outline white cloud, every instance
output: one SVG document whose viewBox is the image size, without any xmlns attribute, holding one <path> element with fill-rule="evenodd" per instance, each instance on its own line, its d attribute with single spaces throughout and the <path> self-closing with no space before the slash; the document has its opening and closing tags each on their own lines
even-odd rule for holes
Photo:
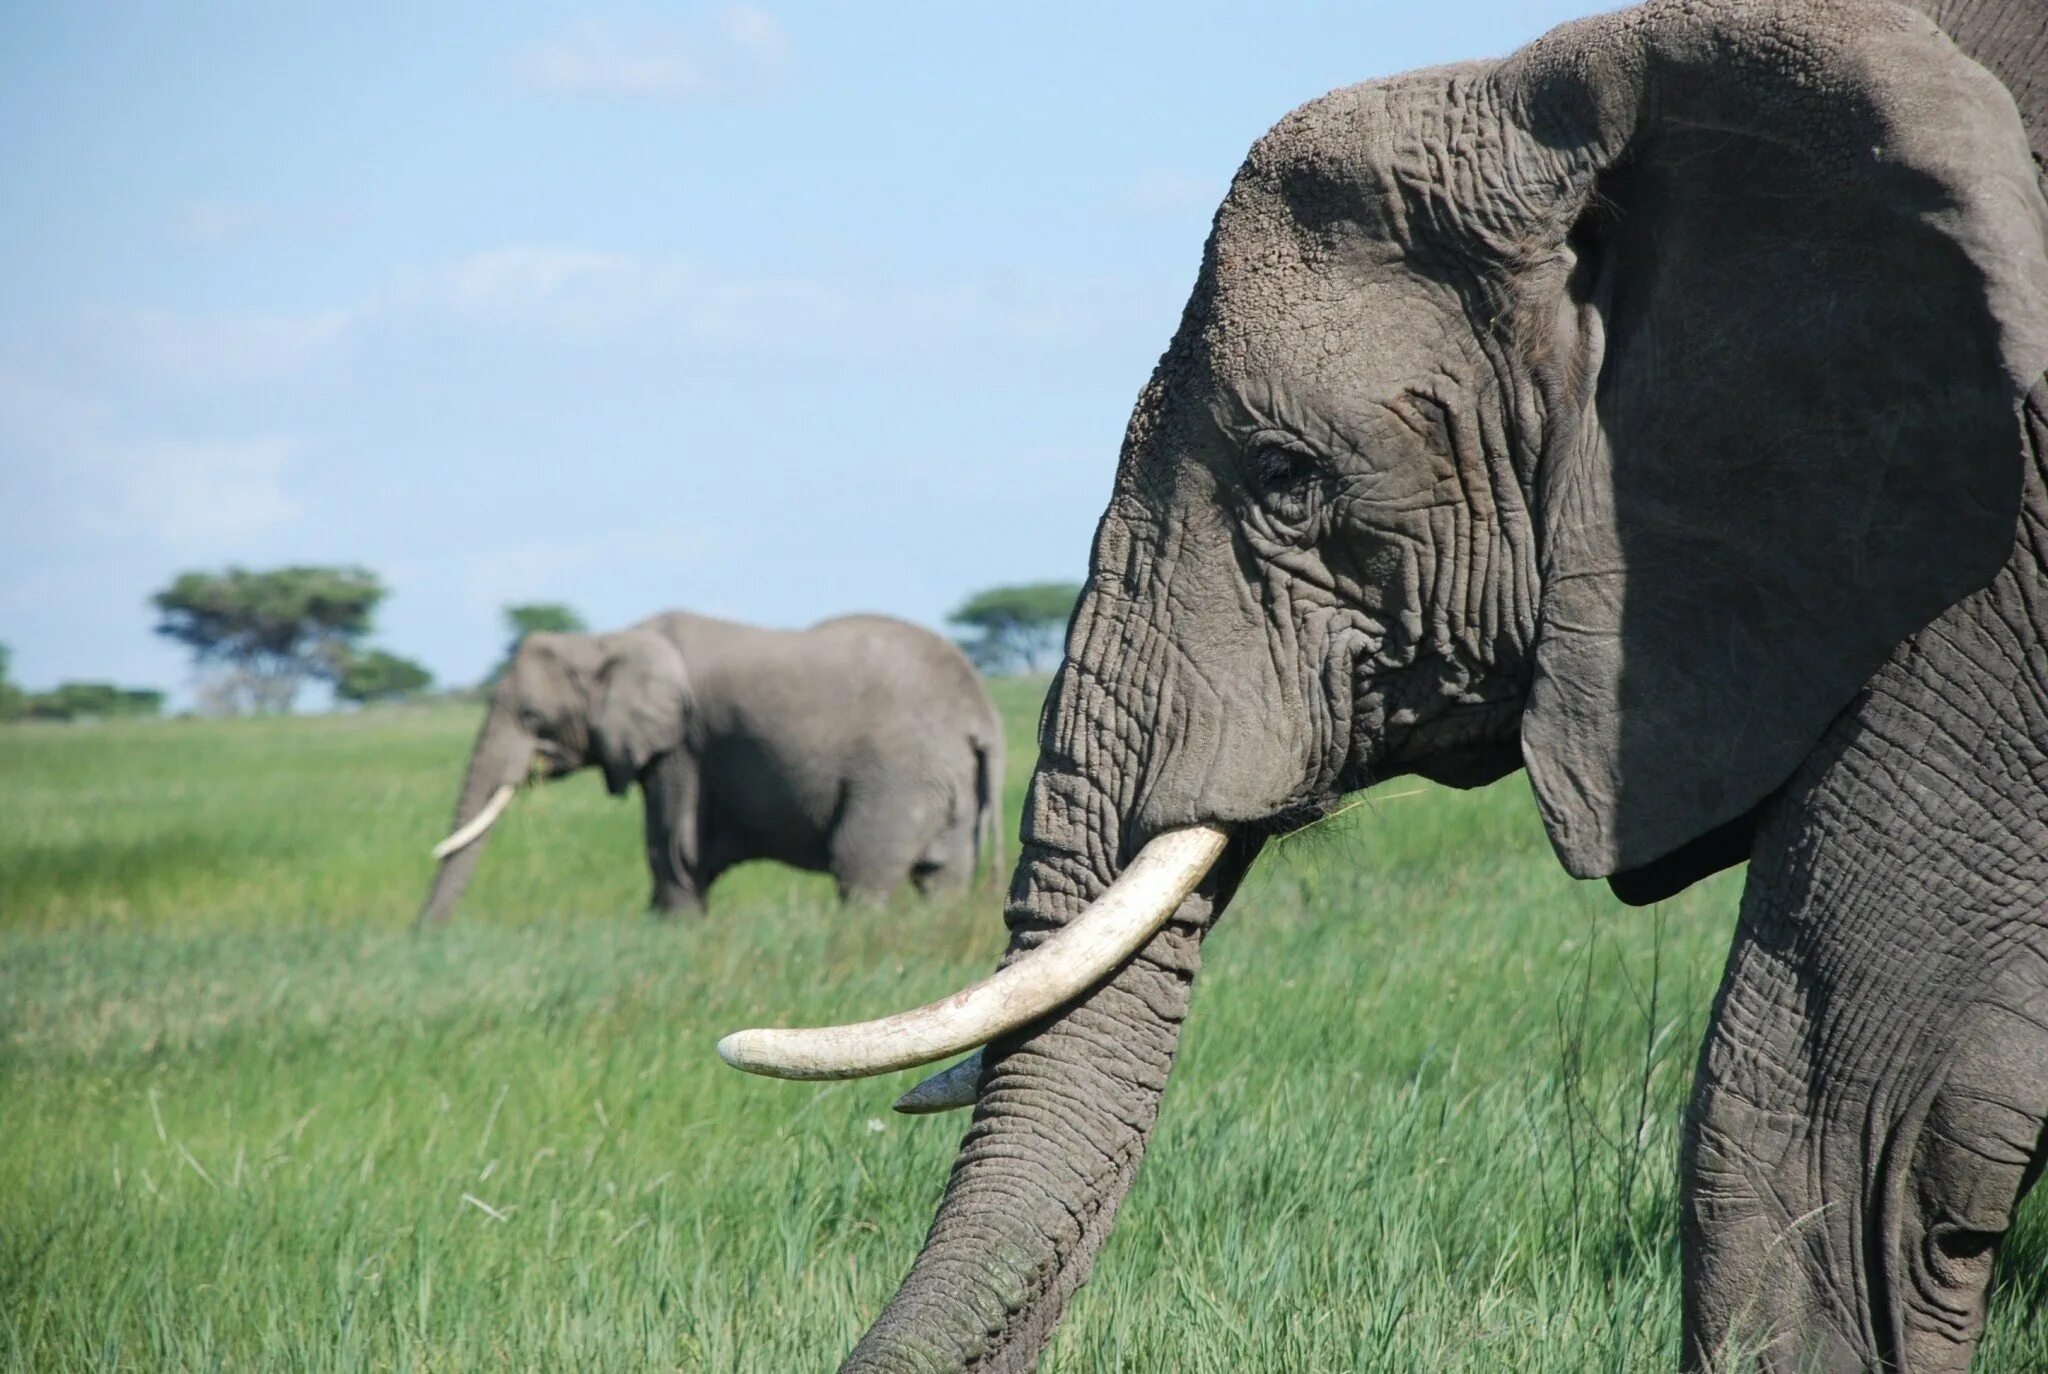
<svg viewBox="0 0 2048 1374">
<path fill-rule="evenodd" d="M 699 356 L 928 373 L 934 367 L 1066 355 L 1139 329 L 1168 329 L 1179 302 L 1179 284 L 999 272 L 937 280 L 733 271 L 685 258 L 546 245 L 511 245 L 415 270 L 346 308 L 297 314 L 189 315 L 159 310 L 89 310 L 0 339 L 0 482 L 15 500 L 0 512 L 0 541 L 25 550 L 123 541 L 176 552 L 231 556 L 305 523 L 321 474 L 304 455 L 345 439 L 354 416 L 332 408 L 377 360 L 430 357 L 474 338 L 492 348 L 588 345 L 628 367 Z M 490 557 L 465 573 L 478 586 L 545 585 L 552 576 L 588 566 L 596 545 L 529 546 Z"/>
<path fill-rule="evenodd" d="M 296 520 L 302 509 L 286 488 L 287 470 L 300 445 L 287 436 L 263 436 L 246 439 L 161 440 L 127 446 L 104 456 L 104 465 L 113 468 L 116 497 L 106 517 L 111 532 L 141 534 L 178 551 L 230 551 Z"/>
<path fill-rule="evenodd" d="M 237 314 L 191 315 L 153 309 L 115 310 L 87 307 L 58 331 L 58 341 L 100 364 L 157 380 L 185 384 L 239 383 L 302 370 L 339 342 L 357 318 L 353 311 L 336 310 L 291 314 Z"/>
<path fill-rule="evenodd" d="M 240 244 L 254 237 L 291 235 L 303 238 L 347 228 L 356 217 L 347 207 L 332 203 L 290 205 L 195 196 L 182 202 L 171 211 L 167 227 L 172 238 L 192 248 L 215 249 Z"/>
<path fill-rule="evenodd" d="M 16 499 L 0 522 L 0 533 L 18 547 L 60 548 L 80 538 L 138 540 L 179 551 L 239 546 L 296 520 L 302 509 L 288 491 L 289 468 L 301 445 L 285 435 L 180 437 L 153 436 L 123 425 L 116 406 L 77 387 L 31 377 L 18 368 L 0 365 L 0 467 Z"/>
<path fill-rule="evenodd" d="M 396 293 L 412 307 L 502 328 L 570 338 L 630 334 L 772 355 L 862 360 L 977 344 L 1071 344 L 1098 336 L 1113 324 L 1171 309 L 1160 284 L 1025 274 L 986 275 L 939 283 L 730 272 L 678 257 L 608 253 L 542 246 L 517 246 L 471 256 L 410 276 Z"/>
<path fill-rule="evenodd" d="M 53 382 L 0 357 L 0 462 L 20 462 L 23 472 L 46 470 L 69 449 L 97 443 L 109 424 L 111 408 L 106 401 Z"/>
<path fill-rule="evenodd" d="M 215 200 L 198 199 L 185 202 L 172 215 L 173 234 L 186 243 L 203 247 L 216 247 L 240 238 L 264 224 L 268 216 L 261 207 Z"/>
<path fill-rule="evenodd" d="M 771 14 L 750 5 L 732 5 L 720 11 L 707 25 L 694 28 L 657 27 L 629 28 L 598 20 L 581 22 L 514 55 L 513 70 L 518 85 L 529 92 L 560 97 L 678 104 L 759 96 L 773 90 L 787 76 L 789 48 L 785 31 Z"/>
<path fill-rule="evenodd" d="M 741 556 L 750 544 L 749 533 L 733 518 L 706 523 L 671 517 L 653 525 L 624 525 L 559 535 L 528 536 L 515 543 L 451 556 L 442 575 L 453 572 L 469 604 L 480 612 L 493 613 L 503 605 L 550 595 L 554 590 L 605 570 L 631 566 L 661 567 L 670 577 Z"/>
<path fill-rule="evenodd" d="M 562 247 L 516 245 L 492 250 L 405 274 L 389 294 L 386 309 L 420 311 L 497 327 L 516 326 L 531 332 L 582 335 L 609 329 L 646 313 L 649 302 L 642 295 L 648 274 L 644 260 L 628 255 Z"/>
<path fill-rule="evenodd" d="M 1149 169 L 1139 174 L 1112 199 L 1110 208 L 1121 214 L 1137 217 L 1155 217 L 1181 214 L 1199 210 L 1213 210 L 1221 200 L 1227 188 L 1210 180 L 1164 169 Z"/>
</svg>

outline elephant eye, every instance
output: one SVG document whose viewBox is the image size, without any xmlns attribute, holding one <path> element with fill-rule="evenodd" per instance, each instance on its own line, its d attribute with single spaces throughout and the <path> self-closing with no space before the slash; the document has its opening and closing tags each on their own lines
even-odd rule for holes
<svg viewBox="0 0 2048 1374">
<path fill-rule="evenodd" d="M 1270 443 L 1255 450 L 1251 457 L 1249 472 L 1254 493 L 1275 518 L 1291 523 L 1299 523 L 1308 517 L 1312 478 L 1316 469 L 1314 456 L 1304 450 L 1290 445 Z"/>
</svg>

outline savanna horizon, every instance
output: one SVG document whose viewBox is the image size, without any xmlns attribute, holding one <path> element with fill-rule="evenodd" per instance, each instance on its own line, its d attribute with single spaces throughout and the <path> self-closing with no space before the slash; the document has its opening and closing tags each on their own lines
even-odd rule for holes
<svg viewBox="0 0 2048 1374">
<path fill-rule="evenodd" d="M 1004 942 L 995 896 L 842 912 L 827 878 L 753 864 L 720 882 L 703 921 L 650 920 L 637 805 L 612 801 L 589 772 L 520 798 L 452 925 L 416 936 L 409 927 L 481 707 L 434 706 L 311 718 L 12 727 L 0 738 L 0 1055 L 0 1364 L 9 1369 L 816 1369 L 847 1351 L 911 1262 L 942 1187 L 965 1117 L 900 1118 L 887 1105 L 919 1075 L 821 1086 L 764 1083 L 718 1064 L 711 1042 L 741 1025 L 850 1019 L 933 997 L 988 971 Z M 1398 779 L 1262 856 L 1213 941 L 1153 1150 L 1115 1234 L 1046 1357 L 1046 1370 L 1668 1370 L 1679 1351 L 1676 1132 L 1708 1003 L 1721 972 L 1741 874 L 1725 874 L 1653 910 L 1633 910 L 1560 872 L 1520 776 L 1468 794 Z M 2048 1369 L 2048 1216 L 2032 1202 L 2006 1246 L 1982 1368 Z M 1003 825 L 1014 833 L 1043 683 L 995 681 L 1011 745 Z"/>
</svg>

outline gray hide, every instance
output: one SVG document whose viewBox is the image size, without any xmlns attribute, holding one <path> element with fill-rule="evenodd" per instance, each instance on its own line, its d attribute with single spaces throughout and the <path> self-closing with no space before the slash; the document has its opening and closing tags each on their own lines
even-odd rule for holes
<svg viewBox="0 0 2048 1374">
<path fill-rule="evenodd" d="M 535 634 L 524 640 L 502 679 L 473 748 L 454 816 L 458 828 L 477 814 L 497 787 L 598 766 L 614 796 L 642 789 L 654 908 L 666 912 L 698 909 L 715 878 L 736 863 L 760 857 L 835 875 L 843 897 L 879 902 L 909 879 L 922 893 L 963 886 L 984 854 L 998 864 L 999 804 L 1004 760 L 1001 722 L 978 676 L 956 647 L 918 626 L 875 615 L 842 616 L 798 633 L 763 629 L 674 611 L 610 634 Z M 432 924 L 447 919 L 475 868 L 489 832 L 443 861 L 418 918 Z"/>
<path fill-rule="evenodd" d="M 1138 400 L 1044 727 L 1007 916 L 1013 958 L 1079 913 L 1152 833 L 1196 820 L 1236 824 L 1236 848 L 1148 947 L 1077 1004 L 988 1048 L 975 1112 L 936 1219 L 900 1290 L 844 1367 L 869 1372 L 1028 1369 L 1093 1262 L 1145 1152 L 1207 935 L 1263 840 L 1325 810 L 1339 794 L 1405 773 L 1474 785 L 1525 764 L 1563 865 L 1644 901 L 1746 856 L 1752 862 L 1739 933 L 1688 1120 L 1683 1229 L 1689 1367 L 1762 1341 L 1766 1368 L 1957 1370 L 1969 1361 L 1999 1240 L 2042 1159 L 2048 1084 L 2048 508 L 2037 383 L 2048 355 L 2048 255 L 2036 163 L 2045 13 L 2036 0 L 1942 4 L 1939 18 L 1883 3 L 1666 2 L 1568 25 L 1507 60 L 1438 69 L 1337 91 L 1292 113 L 1254 147 L 1222 205 L 1178 333 Z"/>
</svg>

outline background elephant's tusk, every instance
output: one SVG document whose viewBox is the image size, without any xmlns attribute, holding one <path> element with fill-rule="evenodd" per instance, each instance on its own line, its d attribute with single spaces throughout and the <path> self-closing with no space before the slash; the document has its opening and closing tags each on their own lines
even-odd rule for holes
<svg viewBox="0 0 2048 1374">
<path fill-rule="evenodd" d="M 984 1053 L 978 1050 L 935 1074 L 928 1076 L 896 1100 L 892 1108 L 899 1113 L 916 1115 L 940 1113 L 974 1105 Z"/>
<path fill-rule="evenodd" d="M 496 821 L 511 801 L 516 789 L 512 784 L 500 784 L 477 815 L 435 846 L 431 856 L 437 860 L 446 858 L 475 841 Z"/>
<path fill-rule="evenodd" d="M 1093 904 L 1034 950 L 985 979 L 942 1000 L 892 1016 L 853 1025 L 811 1029 L 750 1029 L 727 1035 L 716 1047 L 724 1061 L 747 1072 L 790 1079 L 834 1079 L 869 1076 L 911 1067 L 980 1047 L 996 1036 L 1035 1022 L 1070 1002 L 1123 964 L 1169 919 L 1221 854 L 1230 832 L 1214 825 L 1198 824 L 1158 834 Z"/>
</svg>

